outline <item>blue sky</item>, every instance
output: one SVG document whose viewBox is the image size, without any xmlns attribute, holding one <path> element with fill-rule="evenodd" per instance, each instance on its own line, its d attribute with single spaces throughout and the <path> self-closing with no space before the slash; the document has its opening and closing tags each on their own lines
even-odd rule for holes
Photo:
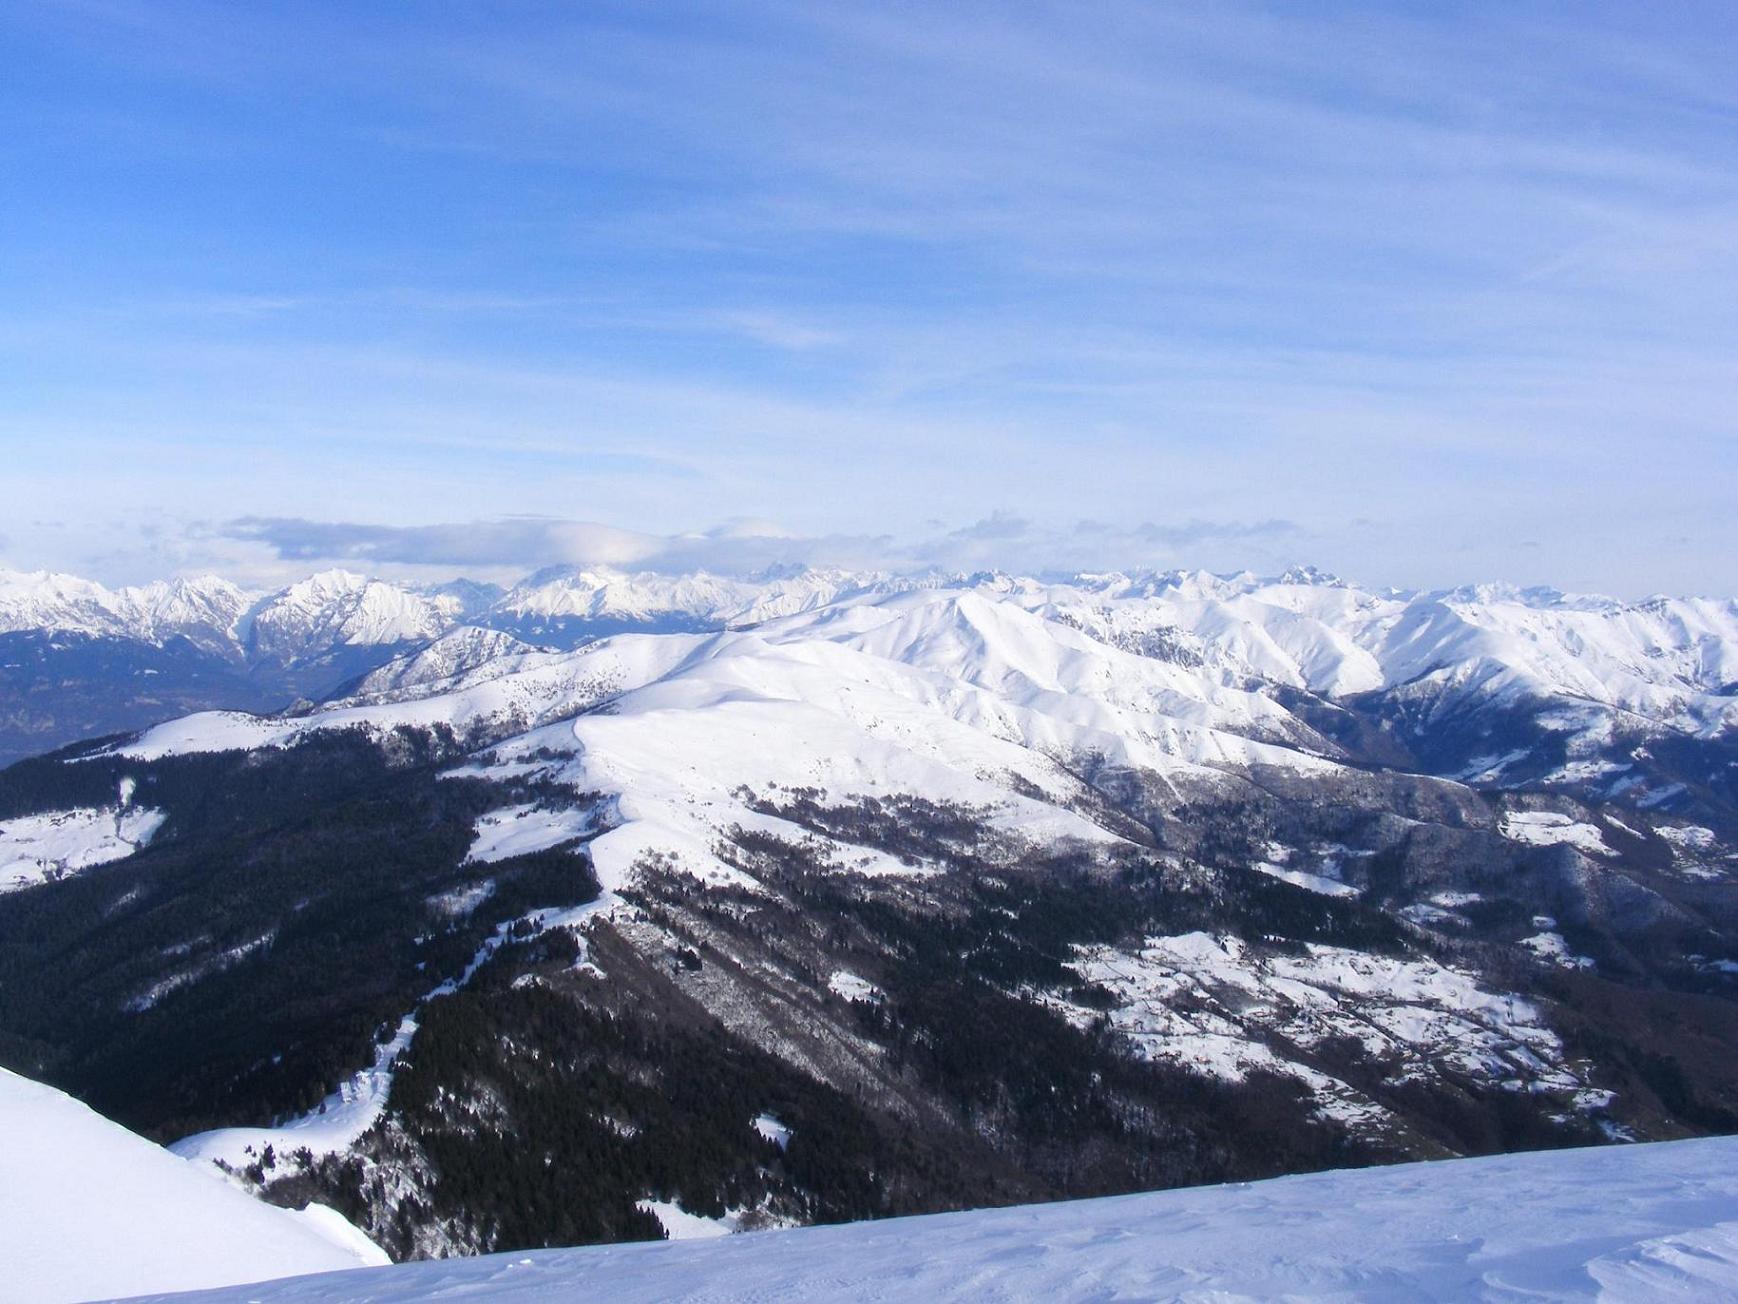
<svg viewBox="0 0 1738 1304">
<path fill-rule="evenodd" d="M 129 581 L 208 567 L 258 581 L 344 558 L 387 573 L 512 573 L 549 560 L 733 567 L 792 560 L 1038 567 L 1316 563 L 1376 584 L 1431 585 L 1494 577 L 1620 592 L 1738 591 L 1738 7 L 1711 5 L 772 4 L 192 4 L 0 4 L 0 559 Z"/>
</svg>

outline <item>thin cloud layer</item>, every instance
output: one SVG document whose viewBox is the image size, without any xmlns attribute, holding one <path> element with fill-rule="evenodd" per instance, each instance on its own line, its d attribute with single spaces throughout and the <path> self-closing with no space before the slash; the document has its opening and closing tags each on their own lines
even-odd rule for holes
<svg viewBox="0 0 1738 1304">
<path fill-rule="evenodd" d="M 474 573 L 527 572 L 551 565 L 586 566 L 675 574 L 699 571 L 740 576 L 793 566 L 896 570 L 1005 570 L 1036 574 L 1082 569 L 1108 569 L 1184 563 L 1207 545 L 1229 545 L 1249 564 L 1296 560 L 1282 549 L 1305 540 L 1300 526 L 1284 520 L 1147 522 L 1129 530 L 1086 521 L 1067 527 L 1051 527 L 1005 511 L 927 539 L 900 541 L 889 535 L 800 535 L 765 520 L 733 521 L 699 532 L 659 535 L 581 521 L 533 518 L 412 526 L 254 517 L 234 519 L 214 532 L 220 538 L 266 548 L 277 561 L 311 567 L 328 564 Z"/>
</svg>

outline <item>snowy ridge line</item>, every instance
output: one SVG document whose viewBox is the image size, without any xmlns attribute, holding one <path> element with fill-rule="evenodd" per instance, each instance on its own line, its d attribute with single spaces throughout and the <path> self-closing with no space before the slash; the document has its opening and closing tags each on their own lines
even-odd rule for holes
<svg viewBox="0 0 1738 1304">
<path fill-rule="evenodd" d="M 294 663 L 336 648 L 425 645 L 460 627 L 473 627 L 471 661 L 505 636 L 531 643 L 634 629 L 687 632 L 752 628 L 845 605 L 926 593 L 970 593 L 1071 626 L 1111 647 L 1174 663 L 1227 686 L 1251 679 L 1335 697 L 1414 685 L 1419 693 L 1469 694 L 1508 701 L 1548 698 L 1624 711 L 1689 732 L 1707 734 L 1738 721 L 1730 707 L 1738 674 L 1738 603 L 1730 599 L 1653 597 L 1636 603 L 1493 583 L 1430 592 L 1363 589 L 1305 567 L 1275 577 L 1183 571 L 1082 574 L 1036 578 L 997 573 L 900 575 L 822 570 L 776 571 L 747 579 L 559 568 L 535 574 L 507 592 L 463 582 L 423 590 L 333 569 L 271 594 L 249 593 L 212 576 L 113 591 L 77 577 L 0 570 L 0 630 L 134 638 L 159 645 L 176 636 L 236 655 Z"/>
<path fill-rule="evenodd" d="M 1329 781 L 1351 778 L 1358 766 L 1268 690 L 1304 673 L 1274 661 L 1296 636 L 1320 651 L 1313 628 L 1335 621 L 1334 683 L 1358 646 L 1345 629 L 1411 646 L 1420 635 L 1414 608 L 1317 579 L 1307 583 L 1174 579 L 1155 586 L 1097 576 L 1074 587 L 983 576 L 968 587 L 869 588 L 748 627 L 708 633 L 618 634 L 562 654 L 463 629 L 365 679 L 362 694 L 289 717 L 199 713 L 153 728 L 109 753 L 146 760 L 186 753 L 289 745 L 317 730 L 449 729 L 473 755 L 455 775 L 531 779 L 613 803 L 606 829 L 576 809 L 559 814 L 523 806 L 491 814 L 478 828 L 475 861 L 589 835 L 599 875 L 625 883 L 641 863 L 666 863 L 714 884 L 755 885 L 714 851 L 737 830 L 821 846 L 822 842 L 772 813 L 781 793 L 822 793 L 833 803 L 911 795 L 975 811 L 997 833 L 1104 857 L 1126 849 L 1130 830 L 1083 775 L 1124 771 L 1170 793 L 1226 791 L 1258 769 Z M 1613 853 L 1603 826 L 1557 811 L 1508 810 L 1490 827 L 1512 843 L 1606 860 Z M 1276 844 L 1252 868 L 1318 894 L 1352 900 L 1359 892 L 1342 857 L 1297 860 Z M 880 852 L 835 841 L 821 848 L 836 865 L 867 874 L 920 872 Z M 1132 650 L 1105 634 L 1131 622 L 1152 634 L 1153 603 L 1166 604 L 1176 644 Z M 1516 609 L 1568 619 L 1610 619 L 1611 610 L 1528 599 Z M 1578 738 L 1610 735 L 1611 721 L 1578 714 L 1562 726 Z M 1475 758 L 1495 771 L 1513 759 L 1496 753 Z M 1414 925 L 1453 920 L 1419 908 Z M 1554 730 L 1567 708 L 1553 708 L 1540 727 Z"/>
<path fill-rule="evenodd" d="M 686 1241 L 511 1253 L 299 1278 L 179 1298 L 271 1304 L 400 1304 L 459 1295 L 480 1300 L 607 1299 L 614 1303 L 874 1300 L 934 1304 L 956 1301 L 1477 1299 L 1493 1301 L 1706 1301 L 1738 1297 L 1738 1138 L 1717 1138 L 1334 1171 L 1251 1183 Z"/>
<path fill-rule="evenodd" d="M 90 580 L 44 572 L 27 573 L 0 569 L 0 633 L 25 631 L 130 639 L 161 646 L 178 637 L 233 657 L 256 656 L 294 662 L 313 650 L 333 646 L 365 646 L 431 640 L 466 615 L 466 603 L 449 593 L 409 588 L 339 569 L 323 571 L 275 592 L 247 591 L 213 574 L 112 590 Z"/>
<path fill-rule="evenodd" d="M 1174 666 L 1107 647 L 1077 631 L 973 593 L 925 590 L 846 602 L 745 630 L 703 635 L 619 635 L 565 655 L 514 653 L 466 672 L 378 698 L 342 701 L 304 715 L 269 720 L 223 712 L 195 715 L 148 731 L 116 752 L 143 761 L 186 752 L 286 745 L 317 730 L 445 726 L 492 743 L 464 774 L 529 778 L 614 799 L 613 825 L 590 844 L 600 878 L 623 882 L 643 858 L 671 858 L 706 881 L 746 883 L 711 850 L 734 827 L 787 836 L 798 830 L 745 802 L 742 792 L 819 788 L 839 798 L 916 793 L 985 812 L 992 827 L 1038 843 L 1106 847 L 1122 840 L 1085 813 L 1094 799 L 1070 764 L 1087 753 L 1145 771 L 1216 781 L 1225 769 L 1265 763 L 1315 773 L 1334 773 L 1336 763 L 1286 747 L 1291 717 L 1264 696 L 1195 681 Z M 496 843 L 528 849 L 588 832 L 582 820 L 519 809 L 495 813 L 478 831 L 477 860 L 496 855 Z M 836 842 L 838 862 L 866 873 L 911 872 L 885 854 Z"/>
<path fill-rule="evenodd" d="M 1322 582 L 1296 583 L 1191 575 L 1157 581 L 1095 576 L 1055 583 L 990 576 L 921 585 L 884 580 L 811 593 L 812 603 L 756 605 L 752 621 L 707 620 L 719 633 L 618 635 L 568 655 L 535 648 L 506 633 L 474 625 L 432 634 L 420 649 L 363 678 L 347 710 L 394 705 L 414 724 L 414 702 L 472 695 L 460 722 L 523 729 L 608 699 L 613 674 L 626 689 L 681 670 L 678 657 L 648 675 L 646 643 L 671 638 L 683 653 L 719 657 L 833 645 L 955 679 L 1016 709 L 1055 714 L 1054 697 L 1092 698 L 1126 718 L 1076 719 L 1058 745 L 1092 746 L 1095 735 L 1209 763 L 1269 761 L 1303 767 L 1322 742 L 1270 696 L 1278 688 L 1328 697 L 1384 691 L 1400 702 L 1475 699 L 1503 709 L 1554 702 L 1560 709 L 1540 726 L 1569 735 L 1571 758 L 1561 779 L 1620 777 L 1626 765 L 1588 768 L 1578 754 L 1598 747 L 1618 724 L 1711 736 L 1738 723 L 1738 604 L 1663 599 L 1632 606 L 1541 599 L 1505 591 L 1393 597 Z M 1472 758 L 1458 776 L 1494 780 L 1527 754 L 1512 750 Z M 184 737 L 183 750 L 251 745 L 239 722 L 223 729 L 214 715 L 207 728 L 226 737 Z M 958 705 L 1007 732 L 999 709 Z M 574 657 L 613 647 L 619 656 L 582 664 Z M 1214 732 L 1245 740 L 1234 747 L 1210 740 Z M 411 638 L 416 631 L 393 625 L 393 638 Z M 322 727 L 341 725 L 327 711 Z"/>
</svg>

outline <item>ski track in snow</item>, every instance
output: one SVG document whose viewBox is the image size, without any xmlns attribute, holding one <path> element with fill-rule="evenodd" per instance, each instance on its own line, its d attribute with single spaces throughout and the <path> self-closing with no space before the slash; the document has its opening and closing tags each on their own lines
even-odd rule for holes
<svg viewBox="0 0 1738 1304">
<path fill-rule="evenodd" d="M 400 1304 L 443 1297 L 508 1301 L 594 1299 L 619 1304 L 761 1304 L 859 1300 L 943 1304 L 975 1302 L 1354 1300 L 1696 1302 L 1738 1298 L 1738 1138 L 1720 1138 L 1446 1161 L 1288 1177 L 1263 1182 L 668 1243 L 638 1244 L 506 1254 L 301 1278 L 197 1296 L 201 1299 L 282 1304 Z"/>
</svg>

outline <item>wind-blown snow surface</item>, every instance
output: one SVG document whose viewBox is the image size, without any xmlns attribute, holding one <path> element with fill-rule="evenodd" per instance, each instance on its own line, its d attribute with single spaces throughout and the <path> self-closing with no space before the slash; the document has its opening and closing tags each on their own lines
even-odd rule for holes
<svg viewBox="0 0 1738 1304">
<path fill-rule="evenodd" d="M 25 1304 L 105 1298 L 145 1291 L 183 1291 L 386 1262 L 384 1254 L 333 1211 L 315 1205 L 299 1213 L 264 1205 L 95 1113 L 63 1093 L 0 1069 L 0 1298 Z"/>
<path fill-rule="evenodd" d="M 429 1299 L 669 1301 L 879 1301 L 1274 1300 L 1707 1301 L 1738 1298 L 1738 1139 L 1719 1139 L 1562 1151 L 1308 1175 L 1255 1183 L 664 1244 L 624 1245 L 436 1262 L 278 1282 L 199 1297 L 281 1304 L 394 1303 Z"/>
</svg>

